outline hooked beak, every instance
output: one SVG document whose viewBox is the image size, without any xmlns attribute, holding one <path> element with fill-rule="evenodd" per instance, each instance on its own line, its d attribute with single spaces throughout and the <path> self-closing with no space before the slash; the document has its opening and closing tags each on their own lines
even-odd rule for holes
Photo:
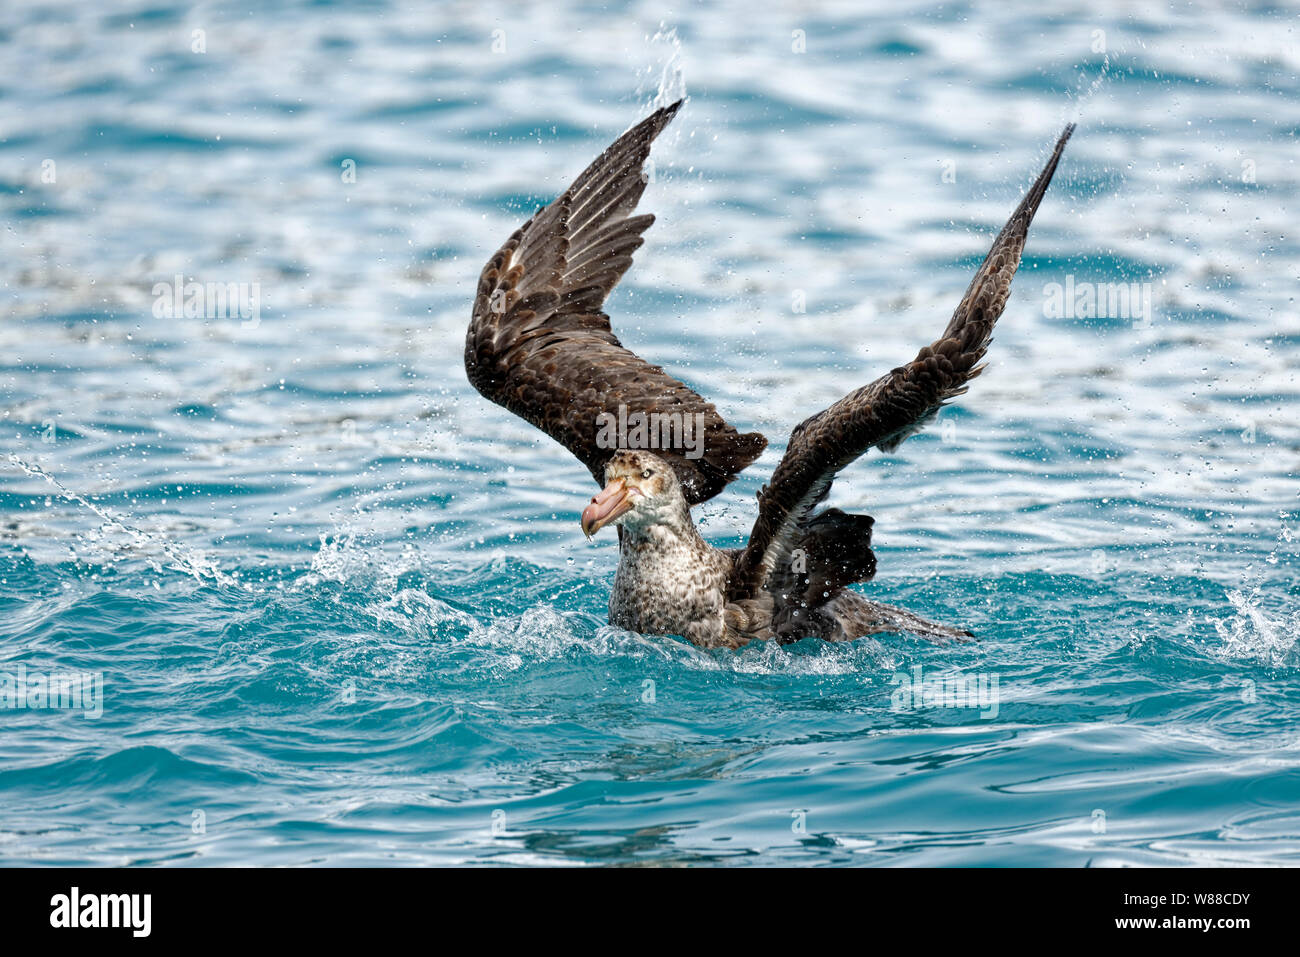
<svg viewBox="0 0 1300 957">
<path fill-rule="evenodd" d="M 636 489 L 629 489 L 621 477 L 613 480 L 598 494 L 593 497 L 581 515 L 581 526 L 585 535 L 589 538 L 603 527 L 632 509 L 632 498 L 636 493 Z"/>
</svg>

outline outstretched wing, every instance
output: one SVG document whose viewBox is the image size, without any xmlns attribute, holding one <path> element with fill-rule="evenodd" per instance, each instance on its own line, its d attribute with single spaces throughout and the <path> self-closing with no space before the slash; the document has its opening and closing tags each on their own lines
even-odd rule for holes
<svg viewBox="0 0 1300 957">
<path fill-rule="evenodd" d="M 797 426 L 769 485 L 759 492 L 760 510 L 748 544 L 738 560 L 728 591 L 733 600 L 751 597 L 764 586 L 772 570 L 796 544 L 813 508 L 825 498 L 837 473 L 872 447 L 890 451 L 933 419 L 945 402 L 965 392 L 969 381 L 979 375 L 994 324 L 1002 312 L 1025 245 L 1028 228 L 1057 167 L 1062 151 L 1074 128 L 1072 123 L 1062 133 L 1045 167 L 997 237 L 940 339 L 922 349 L 914 360 L 850 394 Z"/>
<path fill-rule="evenodd" d="M 725 421 L 713 405 L 673 377 L 624 348 L 612 331 L 602 304 L 629 266 L 654 215 L 632 215 L 647 182 L 642 170 L 654 139 L 678 111 L 680 102 L 657 110 L 614 142 L 559 197 L 516 231 L 485 267 L 480 278 L 466 342 L 465 363 L 469 380 L 482 395 L 532 423 L 574 453 L 602 485 L 604 466 L 626 429 L 645 424 L 644 437 L 658 454 L 673 465 L 690 505 L 714 496 L 765 449 L 766 439 L 758 433 L 740 434 Z"/>
</svg>

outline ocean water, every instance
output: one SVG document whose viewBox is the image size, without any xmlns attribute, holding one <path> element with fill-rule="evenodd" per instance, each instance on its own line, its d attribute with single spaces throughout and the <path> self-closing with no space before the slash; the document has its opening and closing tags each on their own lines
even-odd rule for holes
<svg viewBox="0 0 1300 957">
<path fill-rule="evenodd" d="M 718 5 L 307 2 L 257 3 L 6 3 L 0 21 L 0 677 L 85 676 L 84 708 L 0 708 L 0 862 L 7 864 L 622 864 L 1106 865 L 1300 864 L 1300 483 L 1300 248 L 1297 231 L 1300 40 L 1295 12 L 1279 5 L 1031 3 Z M 712 652 L 605 624 L 615 537 L 584 541 L 577 516 L 595 486 L 563 449 L 470 389 L 460 359 L 477 272 L 505 237 L 657 99 L 690 96 L 655 151 L 655 177 L 641 205 L 660 217 L 608 308 L 625 343 L 703 391 L 736 426 L 768 435 L 769 454 L 696 516 L 715 544 L 743 543 L 761 486 L 797 421 L 910 357 L 942 328 L 979 260 L 1065 121 L 1080 123 L 1034 228 L 984 376 L 925 433 L 844 473 L 832 503 L 875 515 L 880 574 L 862 592 L 978 633 L 971 645 L 936 647 L 905 636 Z M 223 314 L 166 314 L 180 282 L 247 284 Z M 1053 297 L 1122 285 L 1137 284 L 1133 302 L 1060 309 Z"/>
</svg>

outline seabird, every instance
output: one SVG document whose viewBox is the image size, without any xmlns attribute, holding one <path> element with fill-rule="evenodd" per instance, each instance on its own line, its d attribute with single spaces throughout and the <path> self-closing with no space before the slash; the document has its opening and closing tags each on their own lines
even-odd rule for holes
<svg viewBox="0 0 1300 957">
<path fill-rule="evenodd" d="M 738 433 L 704 397 L 622 346 L 602 308 L 655 216 L 633 214 L 648 181 L 642 170 L 653 141 L 679 110 L 682 100 L 657 110 L 614 142 L 563 193 L 515 232 L 487 264 L 479 279 L 464 355 L 468 379 L 482 395 L 525 419 L 573 452 L 602 487 L 580 515 L 587 537 L 609 524 L 619 527 L 620 556 L 609 606 L 609 623 L 646 634 L 681 636 L 699 646 L 737 648 L 754 639 L 850 639 L 883 632 L 905 632 L 933 641 L 966 640 L 971 632 L 930 622 L 905 610 L 873 602 L 847 587 L 875 576 L 871 517 L 830 508 L 818 511 L 838 473 L 872 447 L 891 453 L 979 375 L 995 322 L 1003 311 L 1029 228 L 1074 127 L 1065 127 L 1046 165 L 1002 229 L 941 336 L 908 362 L 797 425 L 771 480 L 758 494 L 758 515 L 745 548 L 720 550 L 704 542 L 692 520 L 689 508 L 713 497 L 759 456 L 768 442 L 758 432 Z M 610 441 L 616 421 L 695 423 L 702 429 L 691 447 L 647 445 L 644 432 Z"/>
</svg>

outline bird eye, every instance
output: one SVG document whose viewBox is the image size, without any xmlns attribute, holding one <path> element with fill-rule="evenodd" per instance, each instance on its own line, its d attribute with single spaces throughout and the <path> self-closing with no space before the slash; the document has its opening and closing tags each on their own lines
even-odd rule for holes
<svg viewBox="0 0 1300 957">
<path fill-rule="evenodd" d="M 646 468 L 641 474 L 642 479 L 648 479 L 653 476 L 654 473 L 652 469 Z"/>
</svg>

